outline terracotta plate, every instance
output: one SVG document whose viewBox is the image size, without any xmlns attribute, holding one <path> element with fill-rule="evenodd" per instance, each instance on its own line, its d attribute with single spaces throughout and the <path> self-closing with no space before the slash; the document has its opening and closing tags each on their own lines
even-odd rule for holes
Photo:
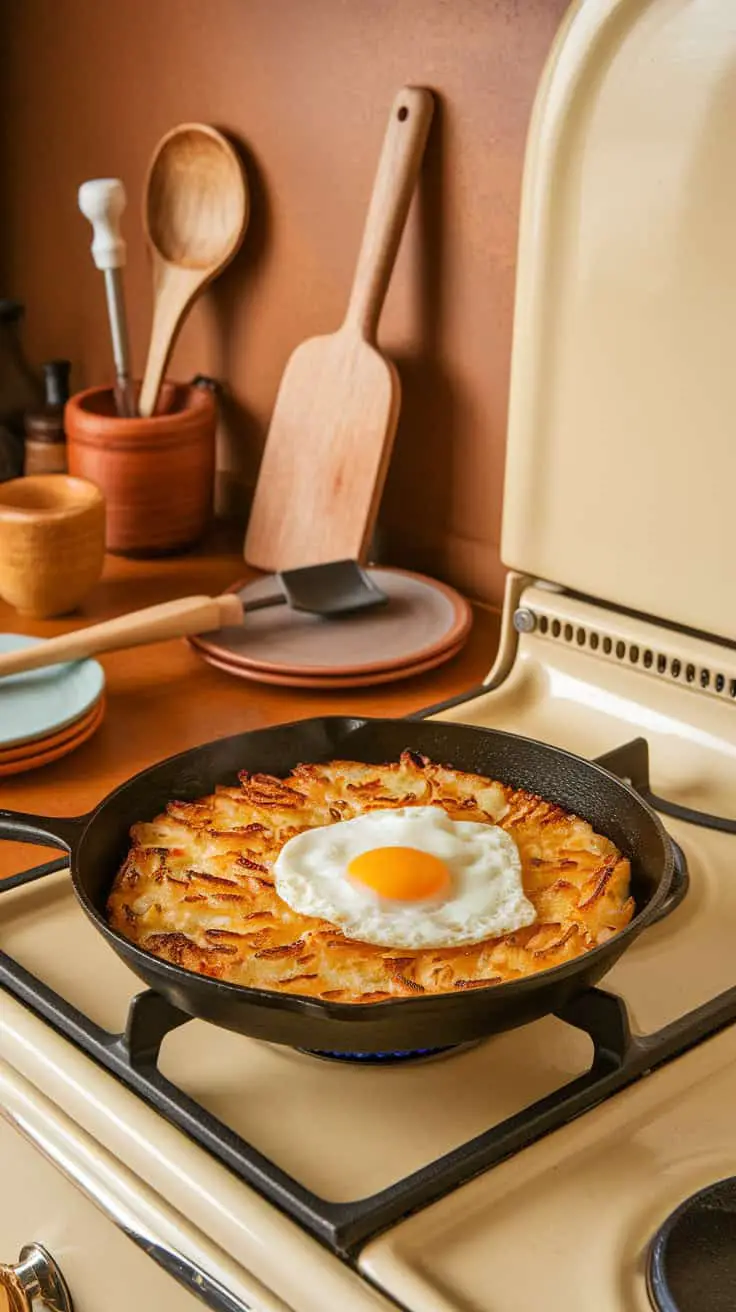
<svg viewBox="0 0 736 1312">
<path fill-rule="evenodd" d="M 205 650 L 200 653 L 205 661 L 214 667 L 234 676 L 277 686 L 308 688 L 327 690 L 377 685 L 412 677 L 428 671 L 449 660 L 461 651 L 465 641 L 461 641 L 426 660 L 409 665 L 398 666 L 370 674 L 360 674 L 322 677 L 297 674 L 276 673 L 215 656 Z"/>
<path fill-rule="evenodd" d="M 10 776 L 35 769 L 52 762 L 74 751 L 91 737 L 104 719 L 105 704 L 102 698 L 94 715 L 72 736 L 50 748 L 41 747 L 35 755 L 26 755 L 14 761 L 0 761 L 0 776 Z"/>
<path fill-rule="evenodd" d="M 293 675 L 311 679 L 350 678 L 349 686 L 357 686 L 356 679 L 365 677 L 367 683 L 377 682 L 375 674 L 414 666 L 437 658 L 446 659 L 446 652 L 466 640 L 472 624 L 472 608 L 462 596 L 442 583 L 408 571 L 376 567 L 368 572 L 389 598 L 388 606 L 331 622 L 281 606 L 246 615 L 245 624 L 188 640 L 199 652 L 246 668 L 255 676 L 255 671 L 285 678 L 295 687 Z M 244 589 L 245 601 L 265 595 L 274 588 L 270 578 L 261 578 Z M 236 583 L 231 591 L 245 585 Z"/>
</svg>

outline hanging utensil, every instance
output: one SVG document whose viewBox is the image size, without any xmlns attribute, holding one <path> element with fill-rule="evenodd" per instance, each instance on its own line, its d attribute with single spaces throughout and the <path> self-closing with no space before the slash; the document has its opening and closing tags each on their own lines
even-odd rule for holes
<svg viewBox="0 0 736 1312">
<path fill-rule="evenodd" d="M 400 404 L 400 381 L 395 366 L 378 351 L 376 331 L 414 189 L 433 112 L 433 97 L 426 89 L 405 87 L 394 100 L 381 154 L 346 316 L 339 331 L 303 342 L 290 357 L 279 388 L 259 474 L 243 552 L 248 563 L 262 570 L 287 569 L 342 557 L 363 559 L 370 543 L 398 419 Z"/>
<path fill-rule="evenodd" d="M 100 652 L 129 648 L 163 640 L 212 632 L 224 627 L 242 624 L 248 612 L 284 604 L 329 619 L 382 605 L 388 599 L 356 562 L 347 559 L 313 567 L 284 572 L 274 577 L 274 591 L 268 596 L 245 602 L 241 591 L 226 593 L 218 597 L 194 596 L 165 603 L 71 632 L 25 649 L 0 656 L 0 677 L 89 657 Z"/>
<path fill-rule="evenodd" d="M 217 130 L 203 124 L 184 124 L 173 129 L 159 142 L 150 164 L 145 192 L 144 223 L 153 254 L 154 274 L 154 314 L 149 351 L 139 401 L 139 414 L 147 417 L 154 413 L 166 366 L 185 315 L 200 292 L 224 269 L 239 248 L 249 219 L 249 194 L 241 161 L 230 143 Z"/>
<path fill-rule="evenodd" d="M 121 271 L 126 261 L 126 245 L 120 231 L 120 220 L 127 203 L 125 188 L 120 179 L 104 178 L 87 181 L 80 186 L 78 194 L 78 206 L 93 228 L 92 254 L 96 267 L 104 272 L 106 294 L 116 374 L 116 405 L 120 416 L 131 417 L 136 415 L 135 400 L 130 375 L 128 337 Z"/>
</svg>

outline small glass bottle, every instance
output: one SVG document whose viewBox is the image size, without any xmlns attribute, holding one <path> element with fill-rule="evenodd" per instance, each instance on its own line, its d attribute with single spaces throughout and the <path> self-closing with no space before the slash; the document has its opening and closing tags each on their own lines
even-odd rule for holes
<svg viewBox="0 0 736 1312">
<path fill-rule="evenodd" d="M 46 403 L 42 408 L 29 411 L 25 417 L 25 430 L 26 434 L 24 474 L 66 473 L 67 469 L 66 437 L 64 427 L 64 407 L 69 396 L 69 376 L 71 366 L 69 360 L 55 360 L 44 363 L 43 368 L 46 397 Z"/>
<path fill-rule="evenodd" d="M 19 476 L 23 470 L 24 415 L 30 409 L 39 408 L 43 400 L 43 393 L 38 379 L 26 361 L 20 340 L 19 325 L 24 313 L 24 306 L 18 301 L 0 298 L 0 481 Z"/>
</svg>

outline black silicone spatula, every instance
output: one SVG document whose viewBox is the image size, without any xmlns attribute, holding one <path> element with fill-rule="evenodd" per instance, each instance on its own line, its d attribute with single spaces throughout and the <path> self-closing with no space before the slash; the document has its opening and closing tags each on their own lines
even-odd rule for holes
<svg viewBox="0 0 736 1312">
<path fill-rule="evenodd" d="M 246 606 L 239 592 L 230 592 L 214 598 L 194 596 L 154 606 L 42 642 L 20 651 L 0 656 L 0 677 L 85 658 L 107 651 L 124 649 L 173 638 L 208 633 L 230 626 L 243 624 L 249 611 L 284 604 L 329 620 L 384 604 L 387 598 L 355 560 L 342 560 L 285 571 L 274 575 L 274 593 Z"/>
</svg>

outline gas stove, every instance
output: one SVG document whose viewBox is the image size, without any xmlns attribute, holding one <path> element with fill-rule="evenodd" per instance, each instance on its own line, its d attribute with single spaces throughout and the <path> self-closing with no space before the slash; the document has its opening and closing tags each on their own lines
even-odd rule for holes
<svg viewBox="0 0 736 1312">
<path fill-rule="evenodd" d="M 586 1069 L 503 1117 L 490 1106 L 488 1127 L 374 1190 L 369 1176 L 353 1198 L 336 1201 L 288 1170 L 275 1139 L 248 1128 L 250 1123 L 228 1104 L 219 1116 L 218 1087 L 193 1095 L 192 1086 L 175 1062 L 170 1076 L 167 1037 L 186 1025 L 191 1030 L 180 1039 L 190 1053 L 198 1042 L 196 1022 L 151 990 L 133 994 L 135 980 L 127 978 L 127 1013 L 123 1032 L 106 1029 L 96 1018 L 94 978 L 80 991 L 75 967 L 57 989 L 23 965 L 23 942 L 40 914 L 49 926 L 61 909 L 74 920 L 78 940 L 71 962 L 83 961 L 96 944 L 86 923 L 76 916 L 64 860 L 32 868 L 2 884 L 5 935 L 19 937 L 20 953 L 0 952 L 0 985 L 140 1096 L 145 1102 L 340 1256 L 352 1262 L 366 1242 L 409 1213 L 418 1211 L 581 1113 L 736 1018 L 736 988 L 697 1006 L 643 1039 L 633 1036 L 624 998 L 599 988 L 586 991 L 557 1016 L 559 1021 L 589 1040 L 591 1055 Z M 427 1087 L 436 1082 L 450 1091 L 455 1078 L 477 1079 L 487 1063 L 496 1059 L 489 1039 L 484 1054 L 475 1054 L 478 1045 L 373 1054 L 271 1051 L 266 1078 L 276 1081 L 283 1056 L 302 1056 L 305 1067 L 316 1058 L 342 1066 L 390 1068 L 422 1066 L 418 1081 Z M 650 799 L 646 743 L 642 738 L 606 755 L 601 762 L 628 780 Z M 673 913 L 688 892 L 689 878 L 684 852 L 675 844 L 675 879 L 659 920 Z M 311 1072 L 303 1074 L 320 1100 L 341 1097 L 336 1072 Z M 439 1058 L 453 1058 L 453 1066 L 437 1082 L 423 1067 Z M 381 1076 L 369 1082 L 380 1115 L 372 1133 L 381 1140 Z M 281 1110 L 285 1120 L 301 1110 L 297 1084 Z M 254 1060 L 251 1041 L 236 1040 L 244 1072 Z M 201 1067 L 215 1071 L 231 1063 L 214 1048 Z M 248 1076 L 243 1072 L 240 1092 L 247 1100 Z M 406 1086 L 410 1101 L 417 1081 L 413 1074 Z M 696 815 L 695 822 L 708 825 L 712 817 Z M 334 1130 L 328 1121 L 327 1138 L 334 1143 Z M 81 1006 L 70 1001 L 77 993 Z"/>
<path fill-rule="evenodd" d="M 530 1207 L 547 1245 L 570 1245 L 559 1271 L 586 1258 L 568 1212 L 606 1180 L 606 1207 L 596 1205 L 596 1251 L 619 1252 L 638 1307 L 648 1307 L 646 1262 L 657 1231 L 689 1195 L 736 1171 L 736 1141 L 724 1141 L 736 1038 L 736 1005 L 731 946 L 736 928 L 736 825 L 727 813 L 736 789 L 736 737 L 730 680 L 736 679 L 736 651 L 520 581 L 510 620 L 517 639 L 512 671 L 497 683 L 431 715 L 540 737 L 593 757 L 626 778 L 663 813 L 678 854 L 674 892 L 658 924 L 646 931 L 603 981 L 560 1014 L 460 1051 L 386 1055 L 385 1061 L 345 1061 L 259 1043 L 190 1019 L 138 984 L 86 921 L 59 861 L 16 876 L 0 895 L 0 978 L 10 1001 L 2 1054 L 21 1075 L 35 1083 L 41 1069 L 58 1105 L 172 1206 L 191 1216 L 205 1232 L 294 1309 L 328 1306 L 322 1267 L 331 1262 L 334 1307 L 357 1307 L 376 1290 L 409 1309 L 525 1306 L 495 1278 L 493 1300 L 482 1293 L 489 1269 L 501 1274 L 522 1250 Z M 300 1237 L 299 1284 L 303 1281 L 305 1250 L 315 1265 L 315 1301 L 262 1251 L 272 1226 L 285 1253 Z M 181 1276 L 192 1262 L 159 1242 L 148 1250 Z M 588 1308 L 587 1295 L 563 1283 L 556 1308 Z M 687 677 L 687 665 L 711 671 L 713 687 Z M 507 1203 L 517 1171 L 527 1202 Z M 199 1272 L 199 1288 L 215 1308 L 219 1304 Z M 647 735 L 619 744 L 634 725 Z M 338 1275 L 364 1285 L 342 1288 Z M 647 1217 L 632 1231 L 632 1213 Z"/>
<path fill-rule="evenodd" d="M 59 862 L 18 876 L 0 895 L 0 1108 L 5 1119 L 62 1171 L 45 1176 L 40 1155 L 0 1136 L 0 1159 L 30 1183 L 50 1249 L 66 1209 L 84 1211 L 84 1230 L 59 1253 L 68 1282 L 106 1312 L 127 1312 L 131 1299 L 170 1312 L 203 1304 L 227 1312 L 513 1312 L 538 1306 L 548 1312 L 718 1312 L 732 1306 L 736 1072 L 736 611 L 733 606 L 736 374 L 730 362 L 734 307 L 732 114 L 736 21 L 732 0 L 584 0 L 571 6 L 541 82 L 527 153 L 520 239 L 502 547 L 508 574 L 499 656 L 484 685 L 424 714 L 516 732 L 598 759 L 630 780 L 659 811 L 678 852 L 677 879 L 666 913 L 633 943 L 602 982 L 560 1013 L 468 1048 L 345 1060 L 263 1044 L 190 1019 L 141 987 L 85 920 Z M 126 1260 L 123 1283 L 105 1280 L 119 1259 L 109 1223 L 141 1249 L 147 1275 Z M 29 1239 L 22 1201 L 0 1194 L 4 1231 Z"/>
</svg>

